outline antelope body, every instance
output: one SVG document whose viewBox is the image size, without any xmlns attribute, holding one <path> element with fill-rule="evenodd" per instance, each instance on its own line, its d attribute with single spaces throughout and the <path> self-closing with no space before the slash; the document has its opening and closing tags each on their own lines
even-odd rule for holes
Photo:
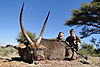
<svg viewBox="0 0 100 67">
<path fill-rule="evenodd" d="M 42 49 L 38 49 L 36 50 L 37 54 L 37 60 L 63 60 L 65 57 L 65 53 L 66 49 L 65 51 L 65 46 L 64 46 L 55 40 L 43 39 L 42 39 L 40 43 L 41 44 L 45 46 L 47 48 Z M 27 47 L 18 49 L 19 51 L 19 55 L 20 55 L 22 59 L 26 60 L 30 60 L 28 61 L 32 60 L 32 62 L 35 58 L 34 57 L 34 53 L 32 52 L 34 52 L 31 46 L 29 45 L 31 44 L 25 44 L 23 45 L 27 45 Z"/>
<path fill-rule="evenodd" d="M 22 46 L 26 45 L 26 47 L 25 48 L 21 48 L 17 49 L 19 50 L 19 55 L 20 55 L 22 59 L 27 60 L 33 60 L 31 61 L 36 60 L 47 59 L 54 60 L 58 59 L 61 60 L 65 58 L 65 46 L 64 46 L 60 43 L 55 40 L 46 39 L 42 39 L 43 34 L 47 21 L 47 20 L 49 16 L 50 12 L 49 12 L 47 16 L 44 24 L 41 32 L 39 38 L 34 41 L 31 40 L 24 29 L 23 23 L 22 20 L 22 16 L 24 5 L 25 4 L 23 4 L 20 15 L 20 22 L 21 30 L 23 34 L 27 41 L 26 43 L 23 43 L 18 46 Z M 38 48 L 42 46 L 43 48 L 42 49 Z"/>
</svg>

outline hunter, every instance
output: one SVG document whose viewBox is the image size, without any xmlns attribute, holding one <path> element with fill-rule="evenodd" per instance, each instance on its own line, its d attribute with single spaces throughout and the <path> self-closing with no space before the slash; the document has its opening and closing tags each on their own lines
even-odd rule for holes
<svg viewBox="0 0 100 67">
<path fill-rule="evenodd" d="M 74 29 L 71 29 L 70 32 L 70 36 L 67 37 L 65 41 L 69 47 L 74 47 L 76 51 L 77 52 L 78 52 L 80 48 L 81 42 L 80 38 L 78 36 L 74 35 L 75 33 Z"/>
<path fill-rule="evenodd" d="M 63 37 L 64 33 L 63 32 L 59 32 L 58 37 L 56 38 L 58 42 L 60 42 L 64 41 Z"/>
<path fill-rule="evenodd" d="M 57 42 L 58 42 L 64 46 L 67 51 L 67 46 L 65 42 L 65 38 L 64 40 L 63 37 L 64 33 L 63 32 L 59 32 L 57 39 L 56 37 Z"/>
</svg>

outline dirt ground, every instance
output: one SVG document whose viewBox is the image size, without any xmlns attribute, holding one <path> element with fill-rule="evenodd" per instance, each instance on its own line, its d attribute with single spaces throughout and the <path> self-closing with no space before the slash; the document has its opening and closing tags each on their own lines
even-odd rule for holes
<svg viewBox="0 0 100 67">
<path fill-rule="evenodd" d="M 13 57 L 0 57 L 0 67 L 100 67 L 100 57 L 89 57 L 88 60 L 86 60 L 83 58 L 79 58 L 76 60 L 67 60 L 69 59 L 63 60 L 48 60 L 38 61 L 34 61 L 34 62 L 30 64 L 26 62 L 21 60 L 18 56 L 16 57 L 17 56 Z"/>
<path fill-rule="evenodd" d="M 6 52 L 7 50 L 10 51 L 9 49 L 13 48 L 11 47 L 12 48 L 8 47 L 10 48 L 4 48 L 6 49 L 2 48 L 1 48 L 0 52 L 1 50 L 0 55 L 0 67 L 100 67 L 100 57 L 94 57 L 88 56 L 88 60 L 86 60 L 83 58 L 81 58 L 81 57 L 75 60 L 68 60 L 70 59 L 62 60 L 49 60 L 35 61 L 32 63 L 31 64 L 26 62 L 26 61 L 21 60 L 20 58 L 17 50 L 13 49 L 15 51 L 13 53 L 9 52 Z"/>
</svg>

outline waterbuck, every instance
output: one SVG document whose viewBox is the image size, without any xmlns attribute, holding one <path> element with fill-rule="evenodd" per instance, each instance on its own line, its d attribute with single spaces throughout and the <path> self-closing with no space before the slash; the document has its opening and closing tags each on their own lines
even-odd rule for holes
<svg viewBox="0 0 100 67">
<path fill-rule="evenodd" d="M 39 37 L 35 40 L 34 41 L 30 39 L 25 30 L 24 29 L 23 23 L 22 20 L 22 16 L 23 12 L 24 4 L 23 4 L 20 15 L 20 24 L 21 30 L 23 34 L 27 41 L 23 43 L 22 43 L 17 47 L 21 47 L 22 48 L 18 48 L 19 54 L 20 55 L 22 59 L 27 60 L 33 60 L 31 61 L 36 60 L 46 59 L 53 60 L 57 60 L 55 59 L 61 60 L 65 58 L 65 54 L 66 50 L 64 45 L 62 43 L 55 41 L 57 40 L 44 39 L 42 38 L 46 24 L 50 13 L 50 10 L 49 12 L 44 23 L 42 30 Z M 23 46 L 27 46 L 25 47 L 23 49 Z"/>
</svg>

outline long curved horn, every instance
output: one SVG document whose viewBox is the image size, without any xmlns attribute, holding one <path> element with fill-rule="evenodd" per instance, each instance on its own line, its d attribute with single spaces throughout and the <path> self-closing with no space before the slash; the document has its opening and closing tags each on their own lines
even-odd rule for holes
<svg viewBox="0 0 100 67">
<path fill-rule="evenodd" d="M 36 43 L 38 43 L 39 44 L 43 35 L 46 25 L 50 12 L 51 11 L 49 11 L 44 24 L 42 30 L 38 39 Z"/>
<path fill-rule="evenodd" d="M 32 48 L 34 48 L 34 44 L 27 34 L 25 30 L 24 29 L 22 18 L 23 10 L 24 6 L 24 2 L 23 4 L 20 15 L 20 26 L 23 34 L 26 39 L 30 44 Z"/>
</svg>

